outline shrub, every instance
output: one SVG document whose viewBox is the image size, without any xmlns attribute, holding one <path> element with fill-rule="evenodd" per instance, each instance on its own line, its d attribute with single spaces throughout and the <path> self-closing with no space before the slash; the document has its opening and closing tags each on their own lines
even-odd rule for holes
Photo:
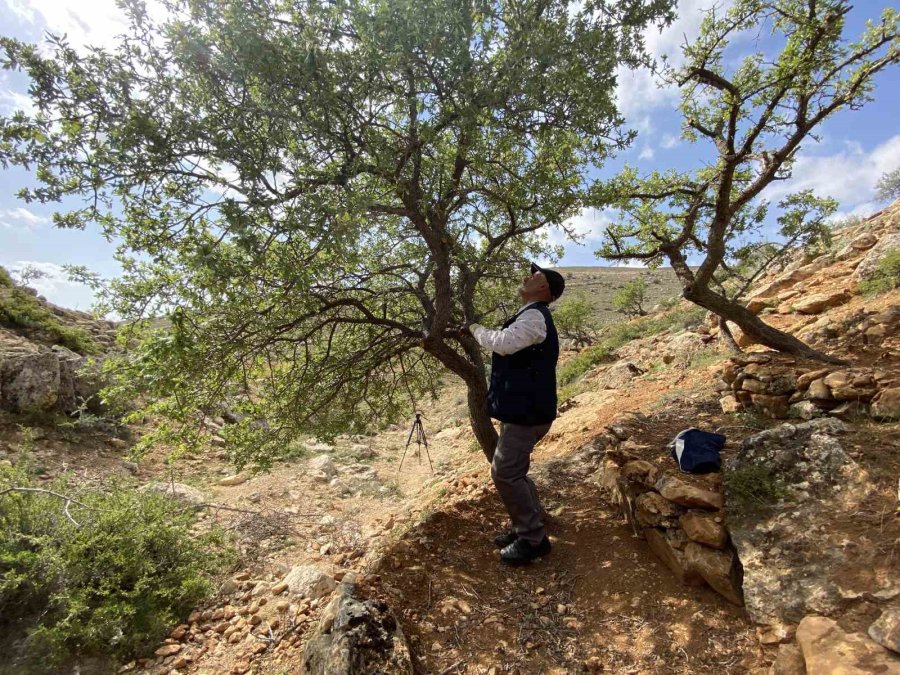
<svg viewBox="0 0 900 675">
<path fill-rule="evenodd" d="M 747 514 L 770 508 L 789 496 L 789 492 L 783 481 L 766 467 L 757 465 L 750 465 L 724 474 L 724 479 L 727 495 L 729 500 L 728 507 L 738 514 Z"/>
<path fill-rule="evenodd" d="M 567 338 L 573 339 L 577 342 L 588 343 L 592 340 L 598 328 L 593 305 L 584 294 L 576 292 L 560 301 L 553 311 L 554 322 L 561 336 Z"/>
<path fill-rule="evenodd" d="M 97 346 L 88 333 L 80 329 L 69 327 L 64 324 L 38 300 L 24 289 L 16 285 L 6 270 L 0 266 L 0 326 L 23 330 L 28 336 L 49 341 L 66 347 L 80 354 L 92 354 L 97 352 Z"/>
<path fill-rule="evenodd" d="M 612 302 L 615 309 L 627 316 L 642 316 L 647 313 L 643 308 L 644 296 L 646 289 L 646 284 L 642 276 L 627 283 L 614 294 Z"/>
<path fill-rule="evenodd" d="M 860 290 L 867 295 L 875 295 L 893 290 L 900 287 L 900 249 L 892 249 L 885 255 L 879 263 L 870 279 L 865 281 L 860 284 Z"/>
<path fill-rule="evenodd" d="M 900 198 L 900 166 L 892 171 L 887 172 L 881 176 L 876 185 L 876 193 L 877 199 L 886 201 Z"/>
<path fill-rule="evenodd" d="M 89 656 L 127 658 L 138 655 L 155 645 L 201 599 L 211 591 L 211 575 L 224 567 L 232 554 L 218 531 L 194 538 L 190 532 L 195 514 L 156 492 L 144 494 L 115 485 L 106 490 L 81 490 L 65 514 L 65 501 L 48 493 L 9 492 L 9 487 L 36 487 L 29 462 L 24 456 L 14 468 L 0 467 L 0 630 L 20 629 L 27 633 L 25 658 L 39 660 L 42 668 L 55 668 L 76 658 Z M 40 487 L 61 494 L 74 494 L 64 478 Z"/>
</svg>

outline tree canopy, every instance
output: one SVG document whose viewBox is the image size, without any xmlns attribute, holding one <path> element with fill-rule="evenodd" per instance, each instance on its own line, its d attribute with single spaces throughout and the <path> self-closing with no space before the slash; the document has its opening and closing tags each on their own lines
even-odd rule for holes
<svg viewBox="0 0 900 675">
<path fill-rule="evenodd" d="M 852 42 L 843 34 L 850 5 L 846 0 L 736 0 L 726 13 L 713 8 L 704 19 L 699 39 L 683 46 L 684 66 L 661 69 L 663 81 L 682 87 L 683 136 L 694 144 L 704 144 L 712 150 L 712 161 L 693 171 L 655 171 L 645 176 L 628 167 L 616 180 L 595 185 L 590 202 L 595 206 L 617 209 L 621 217 L 609 227 L 598 255 L 611 260 L 640 260 L 654 266 L 669 261 L 680 279 L 684 297 L 736 323 L 756 341 L 771 347 L 818 358 L 824 357 L 795 338 L 767 325 L 726 293 L 719 282 L 728 274 L 728 268 L 758 236 L 768 209 L 764 190 L 775 182 L 789 178 L 798 150 L 824 120 L 842 109 L 857 109 L 870 99 L 876 74 L 900 60 L 897 10 L 886 7 L 879 21 L 870 22 L 859 40 Z M 782 204 L 781 239 L 807 239 L 821 229 L 822 219 L 834 205 L 810 193 L 789 196 Z M 739 60 L 729 48 L 740 35 L 768 33 L 780 44 L 775 55 L 762 49 Z"/>
<path fill-rule="evenodd" d="M 487 453 L 497 440 L 485 409 L 485 365 L 475 341 L 447 329 L 466 320 L 488 321 L 511 295 L 523 261 L 546 251 L 542 228 L 563 223 L 578 208 L 585 170 L 628 142 L 614 104 L 615 68 L 643 62 L 641 31 L 651 22 L 670 21 L 671 0 L 528 0 L 509 2 L 442 0 L 305 0 L 166 0 L 167 18 L 156 21 L 139 0 L 128 1 L 130 28 L 116 49 L 79 53 L 60 36 L 49 39 L 50 52 L 3 37 L 3 65 L 29 74 L 36 115 L 20 112 L 0 122 L 0 162 L 35 168 L 40 186 L 20 192 L 24 200 L 55 201 L 74 195 L 86 198 L 79 208 L 55 215 L 57 225 L 76 228 L 95 221 L 117 242 L 124 274 L 108 287 L 108 305 L 131 323 L 162 315 L 169 319 L 166 331 L 148 327 L 140 349 L 119 365 L 123 393 L 149 392 L 152 410 L 175 421 L 161 432 L 182 443 L 194 441 L 206 409 L 236 394 L 244 422 L 229 429 L 236 460 L 266 460 L 299 431 L 325 434 L 362 429 L 373 416 L 385 421 L 410 411 L 410 401 L 434 387 L 442 365 L 466 381 L 475 435 Z"/>
</svg>

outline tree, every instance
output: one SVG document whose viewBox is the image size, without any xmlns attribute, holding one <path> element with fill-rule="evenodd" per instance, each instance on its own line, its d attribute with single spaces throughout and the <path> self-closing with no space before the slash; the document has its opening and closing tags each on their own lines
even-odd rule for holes
<svg viewBox="0 0 900 675">
<path fill-rule="evenodd" d="M 615 309 L 629 317 L 645 316 L 646 312 L 643 307 L 646 284 L 642 276 L 628 282 L 615 293 L 612 300 Z"/>
<path fill-rule="evenodd" d="M 554 322 L 560 336 L 574 340 L 576 345 L 583 345 L 590 344 L 594 338 L 598 328 L 593 305 L 584 293 L 575 291 L 562 298 L 554 309 Z"/>
<path fill-rule="evenodd" d="M 685 298 L 738 325 L 752 339 L 771 348 L 818 359 L 829 358 L 790 335 L 769 326 L 739 302 L 716 288 L 716 275 L 724 271 L 736 248 L 753 239 L 763 224 L 767 205 L 761 199 L 767 186 L 788 178 L 799 147 L 823 121 L 842 108 L 856 109 L 870 99 L 874 76 L 900 59 L 896 9 L 885 9 L 879 22 L 871 23 L 858 42 L 849 43 L 842 34 L 850 4 L 844 0 L 737 0 L 725 14 L 712 9 L 703 20 L 699 39 L 683 47 L 684 67 L 663 69 L 663 79 L 682 88 L 683 136 L 692 143 L 708 143 L 715 157 L 697 171 L 657 171 L 641 177 L 634 168 L 626 168 L 613 182 L 596 186 L 592 191 L 591 205 L 619 209 L 622 218 L 608 229 L 598 255 L 611 260 L 640 260 L 654 266 L 668 260 L 677 274 Z M 741 34 L 759 35 L 767 31 L 779 36 L 782 51 L 772 56 L 762 51 L 746 56 L 738 65 L 728 45 Z M 809 208 L 810 196 L 792 196 L 785 218 L 792 223 L 800 214 L 819 212 Z M 692 269 L 693 258 L 701 263 Z"/>
<path fill-rule="evenodd" d="M 228 395 L 241 394 L 242 423 L 227 428 L 236 461 L 265 461 L 300 431 L 326 436 L 409 414 L 411 402 L 435 387 L 443 366 L 466 382 L 473 431 L 489 456 L 498 438 L 486 413 L 485 362 L 475 341 L 449 329 L 465 320 L 491 321 L 520 278 L 520 262 L 544 249 L 543 227 L 562 224 L 576 209 L 584 171 L 629 141 L 614 105 L 615 68 L 641 63 L 641 31 L 650 21 L 668 21 L 670 0 L 465 2 L 455 0 L 319 1 L 165 0 L 169 16 L 158 24 L 139 0 L 126 3 L 131 26 L 116 50 L 79 54 L 60 37 L 50 38 L 51 53 L 4 38 L 5 66 L 28 73 L 38 114 L 2 120 L 2 163 L 35 167 L 40 186 L 20 193 L 25 200 L 53 201 L 75 194 L 86 198 L 81 208 L 54 216 L 58 226 L 80 227 L 93 220 L 120 243 L 123 276 L 109 285 L 109 305 L 132 323 L 153 316 L 169 317 L 168 330 L 148 330 L 137 353 L 120 365 L 123 393 L 147 390 L 154 402 L 150 409 L 174 420 L 162 430 L 172 442 L 193 443 L 205 410 Z"/>
<path fill-rule="evenodd" d="M 900 167 L 897 168 L 882 175 L 876 185 L 876 196 L 878 200 L 885 201 L 892 201 L 900 198 Z"/>
</svg>

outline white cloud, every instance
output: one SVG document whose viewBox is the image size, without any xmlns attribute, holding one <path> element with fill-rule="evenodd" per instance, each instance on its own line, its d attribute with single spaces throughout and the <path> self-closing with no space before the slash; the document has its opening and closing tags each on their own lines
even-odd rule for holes
<svg viewBox="0 0 900 675">
<path fill-rule="evenodd" d="M 586 244 L 599 241 L 603 236 L 605 229 L 612 221 L 612 212 L 590 208 L 584 208 L 580 214 L 566 221 L 565 224 L 580 240 Z M 547 228 L 549 244 L 554 245 L 575 246 L 561 228 Z"/>
<path fill-rule="evenodd" d="M 829 220 L 835 222 L 850 218 L 854 218 L 858 217 L 863 218 L 867 218 L 873 215 L 880 209 L 880 205 L 877 202 L 872 201 L 868 202 L 865 202 L 848 211 L 840 211 L 835 213 Z"/>
<path fill-rule="evenodd" d="M 43 275 L 39 278 L 26 280 L 26 285 L 34 289 L 40 294 L 56 305 L 86 311 L 90 311 L 95 301 L 94 293 L 85 285 L 70 281 L 64 267 L 54 262 L 21 260 L 3 265 L 17 278 L 24 269 L 37 271 Z"/>
<path fill-rule="evenodd" d="M 671 134 L 665 134 L 662 139 L 660 146 L 665 149 L 670 149 L 675 147 L 680 144 L 680 139 L 678 136 Z"/>
<path fill-rule="evenodd" d="M 639 155 L 639 160 L 652 160 L 655 155 L 653 148 L 646 144 L 641 151 Z"/>
<path fill-rule="evenodd" d="M 772 185 L 762 196 L 775 202 L 789 193 L 811 188 L 818 196 L 836 198 L 843 206 L 860 208 L 873 200 L 875 184 L 883 174 L 900 166 L 900 135 L 895 135 L 867 153 L 859 143 L 852 141 L 845 143 L 845 149 L 834 154 L 813 156 L 801 151 L 794 164 L 791 179 Z"/>
<path fill-rule="evenodd" d="M 114 0 L 93 0 L 88 4 L 71 0 L 3 0 L 9 10 L 22 21 L 31 25 L 37 30 L 66 35 L 70 43 L 74 46 L 88 45 L 110 47 L 116 43 L 116 37 L 124 32 L 127 25 L 126 17 Z"/>
<path fill-rule="evenodd" d="M 35 112 L 35 107 L 30 97 L 23 93 L 10 90 L 0 91 L 0 110 L 5 116 L 20 110 L 30 115 Z"/>
<path fill-rule="evenodd" d="M 644 31 L 645 44 L 649 54 L 659 61 L 665 55 L 669 64 L 676 67 L 683 63 L 682 45 L 695 39 L 699 35 L 701 22 L 707 10 L 715 6 L 717 12 L 725 12 L 731 4 L 732 0 L 681 0 L 678 5 L 678 17 L 671 25 L 661 31 L 653 26 Z M 678 88 L 674 86 L 660 87 L 652 74 L 645 69 L 632 70 L 621 67 L 618 71 L 617 99 L 620 111 L 633 126 L 632 119 L 646 113 L 648 109 L 666 106 L 675 107 L 679 97 Z"/>
<path fill-rule="evenodd" d="M 0 211 L 0 226 L 10 229 L 34 229 L 43 224 L 50 223 L 49 219 L 35 214 L 23 207 L 17 207 L 17 208 Z"/>
</svg>

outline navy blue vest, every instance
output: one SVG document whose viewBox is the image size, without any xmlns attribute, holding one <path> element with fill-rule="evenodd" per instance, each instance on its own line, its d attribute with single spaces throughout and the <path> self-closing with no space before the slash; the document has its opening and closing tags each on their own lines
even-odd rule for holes
<svg viewBox="0 0 900 675">
<path fill-rule="evenodd" d="M 508 423 L 533 426 L 550 423 L 555 419 L 557 411 L 556 368 L 559 351 L 558 335 L 547 303 L 541 302 L 530 305 L 521 311 L 533 308 L 542 314 L 546 322 L 547 334 L 543 342 L 531 346 L 509 355 L 493 353 L 491 375 L 488 396 L 488 412 L 492 418 Z M 504 329 L 511 325 L 523 312 L 519 312 L 503 325 Z"/>
</svg>

